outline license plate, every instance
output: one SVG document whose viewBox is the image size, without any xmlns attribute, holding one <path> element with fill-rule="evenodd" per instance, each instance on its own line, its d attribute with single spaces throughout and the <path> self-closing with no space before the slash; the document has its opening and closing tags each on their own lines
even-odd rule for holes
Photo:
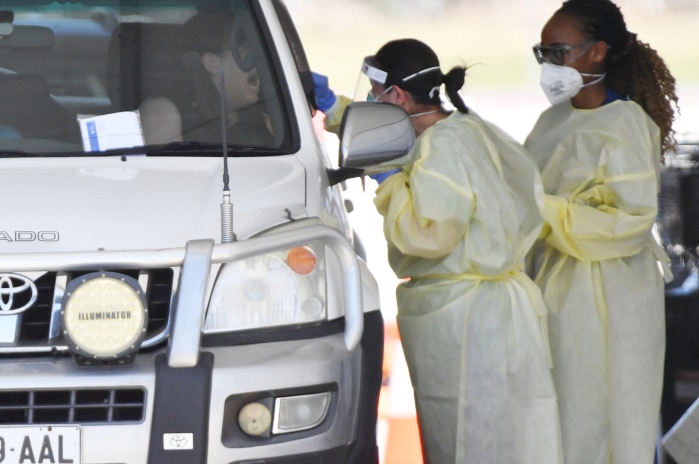
<svg viewBox="0 0 699 464">
<path fill-rule="evenodd" d="M 81 430 L 79 426 L 24 426 L 22 427 L 0 427 L 0 464 L 27 464 L 31 463 L 54 464 L 81 464 Z"/>
</svg>

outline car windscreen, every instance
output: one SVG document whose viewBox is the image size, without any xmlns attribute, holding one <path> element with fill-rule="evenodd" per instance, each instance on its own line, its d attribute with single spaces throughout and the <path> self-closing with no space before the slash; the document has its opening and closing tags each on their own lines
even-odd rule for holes
<svg viewBox="0 0 699 464">
<path fill-rule="evenodd" d="M 247 153 L 272 154 L 289 152 L 291 138 L 284 94 L 280 87 L 279 64 L 265 26 L 252 2 L 243 0 L 203 2 L 176 0 L 119 0 L 87 1 L 83 3 L 10 2 L 0 1 L 0 156 L 89 154 L 94 155 L 124 151 L 128 153 L 168 153 L 220 156 L 224 145 Z"/>
</svg>

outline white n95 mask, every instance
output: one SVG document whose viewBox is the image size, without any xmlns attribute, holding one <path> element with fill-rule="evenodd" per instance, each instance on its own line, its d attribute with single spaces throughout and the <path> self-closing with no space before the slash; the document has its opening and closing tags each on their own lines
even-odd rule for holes
<svg viewBox="0 0 699 464">
<path fill-rule="evenodd" d="M 599 82 L 604 78 L 606 74 L 591 74 L 581 73 L 575 69 L 569 66 L 555 65 L 547 62 L 541 63 L 541 71 L 540 84 L 549 102 L 554 105 L 567 100 L 577 95 L 582 88 Z M 596 77 L 598 78 L 586 84 L 583 84 L 583 76 Z"/>
</svg>

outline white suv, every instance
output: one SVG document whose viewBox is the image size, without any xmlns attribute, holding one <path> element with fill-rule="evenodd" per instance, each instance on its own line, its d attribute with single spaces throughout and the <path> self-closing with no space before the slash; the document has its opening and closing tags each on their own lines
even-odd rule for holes
<svg viewBox="0 0 699 464">
<path fill-rule="evenodd" d="M 383 327 L 377 285 L 363 260 L 345 208 L 341 181 L 362 174 L 366 168 L 404 155 L 414 142 L 409 118 L 399 108 L 382 104 L 353 104 L 346 110 L 339 165 L 334 169 L 311 119 L 315 111 L 313 80 L 299 40 L 282 1 L 227 0 L 214 2 L 235 18 L 226 37 L 232 47 L 214 53 L 255 76 L 245 83 L 255 96 L 235 109 L 222 91 L 209 112 L 209 133 L 190 128 L 205 112 L 188 115 L 184 102 L 199 91 L 187 78 L 190 64 L 207 66 L 200 37 L 187 28 L 200 6 L 196 0 L 0 0 L 0 384 L 0 463 L 152 463 L 377 463 L 375 427 L 382 370 Z M 172 111 L 145 115 L 146 103 L 171 96 Z M 161 137 L 148 133 L 153 124 L 164 127 L 174 120 L 179 133 Z M 212 73 L 211 88 L 228 88 L 230 76 Z M 258 128 L 265 137 L 244 137 Z"/>
</svg>

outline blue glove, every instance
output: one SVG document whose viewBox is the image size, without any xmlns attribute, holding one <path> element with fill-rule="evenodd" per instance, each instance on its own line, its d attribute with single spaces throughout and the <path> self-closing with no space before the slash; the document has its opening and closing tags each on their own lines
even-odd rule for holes
<svg viewBox="0 0 699 464">
<path fill-rule="evenodd" d="M 329 87 L 328 77 L 314 72 L 312 73 L 315 89 L 316 103 L 319 110 L 325 112 L 333 106 L 337 98 L 334 92 Z"/>
<path fill-rule="evenodd" d="M 379 184 L 380 184 L 393 174 L 397 173 L 401 170 L 397 168 L 395 169 L 370 175 L 369 177 L 375 180 Z"/>
</svg>

